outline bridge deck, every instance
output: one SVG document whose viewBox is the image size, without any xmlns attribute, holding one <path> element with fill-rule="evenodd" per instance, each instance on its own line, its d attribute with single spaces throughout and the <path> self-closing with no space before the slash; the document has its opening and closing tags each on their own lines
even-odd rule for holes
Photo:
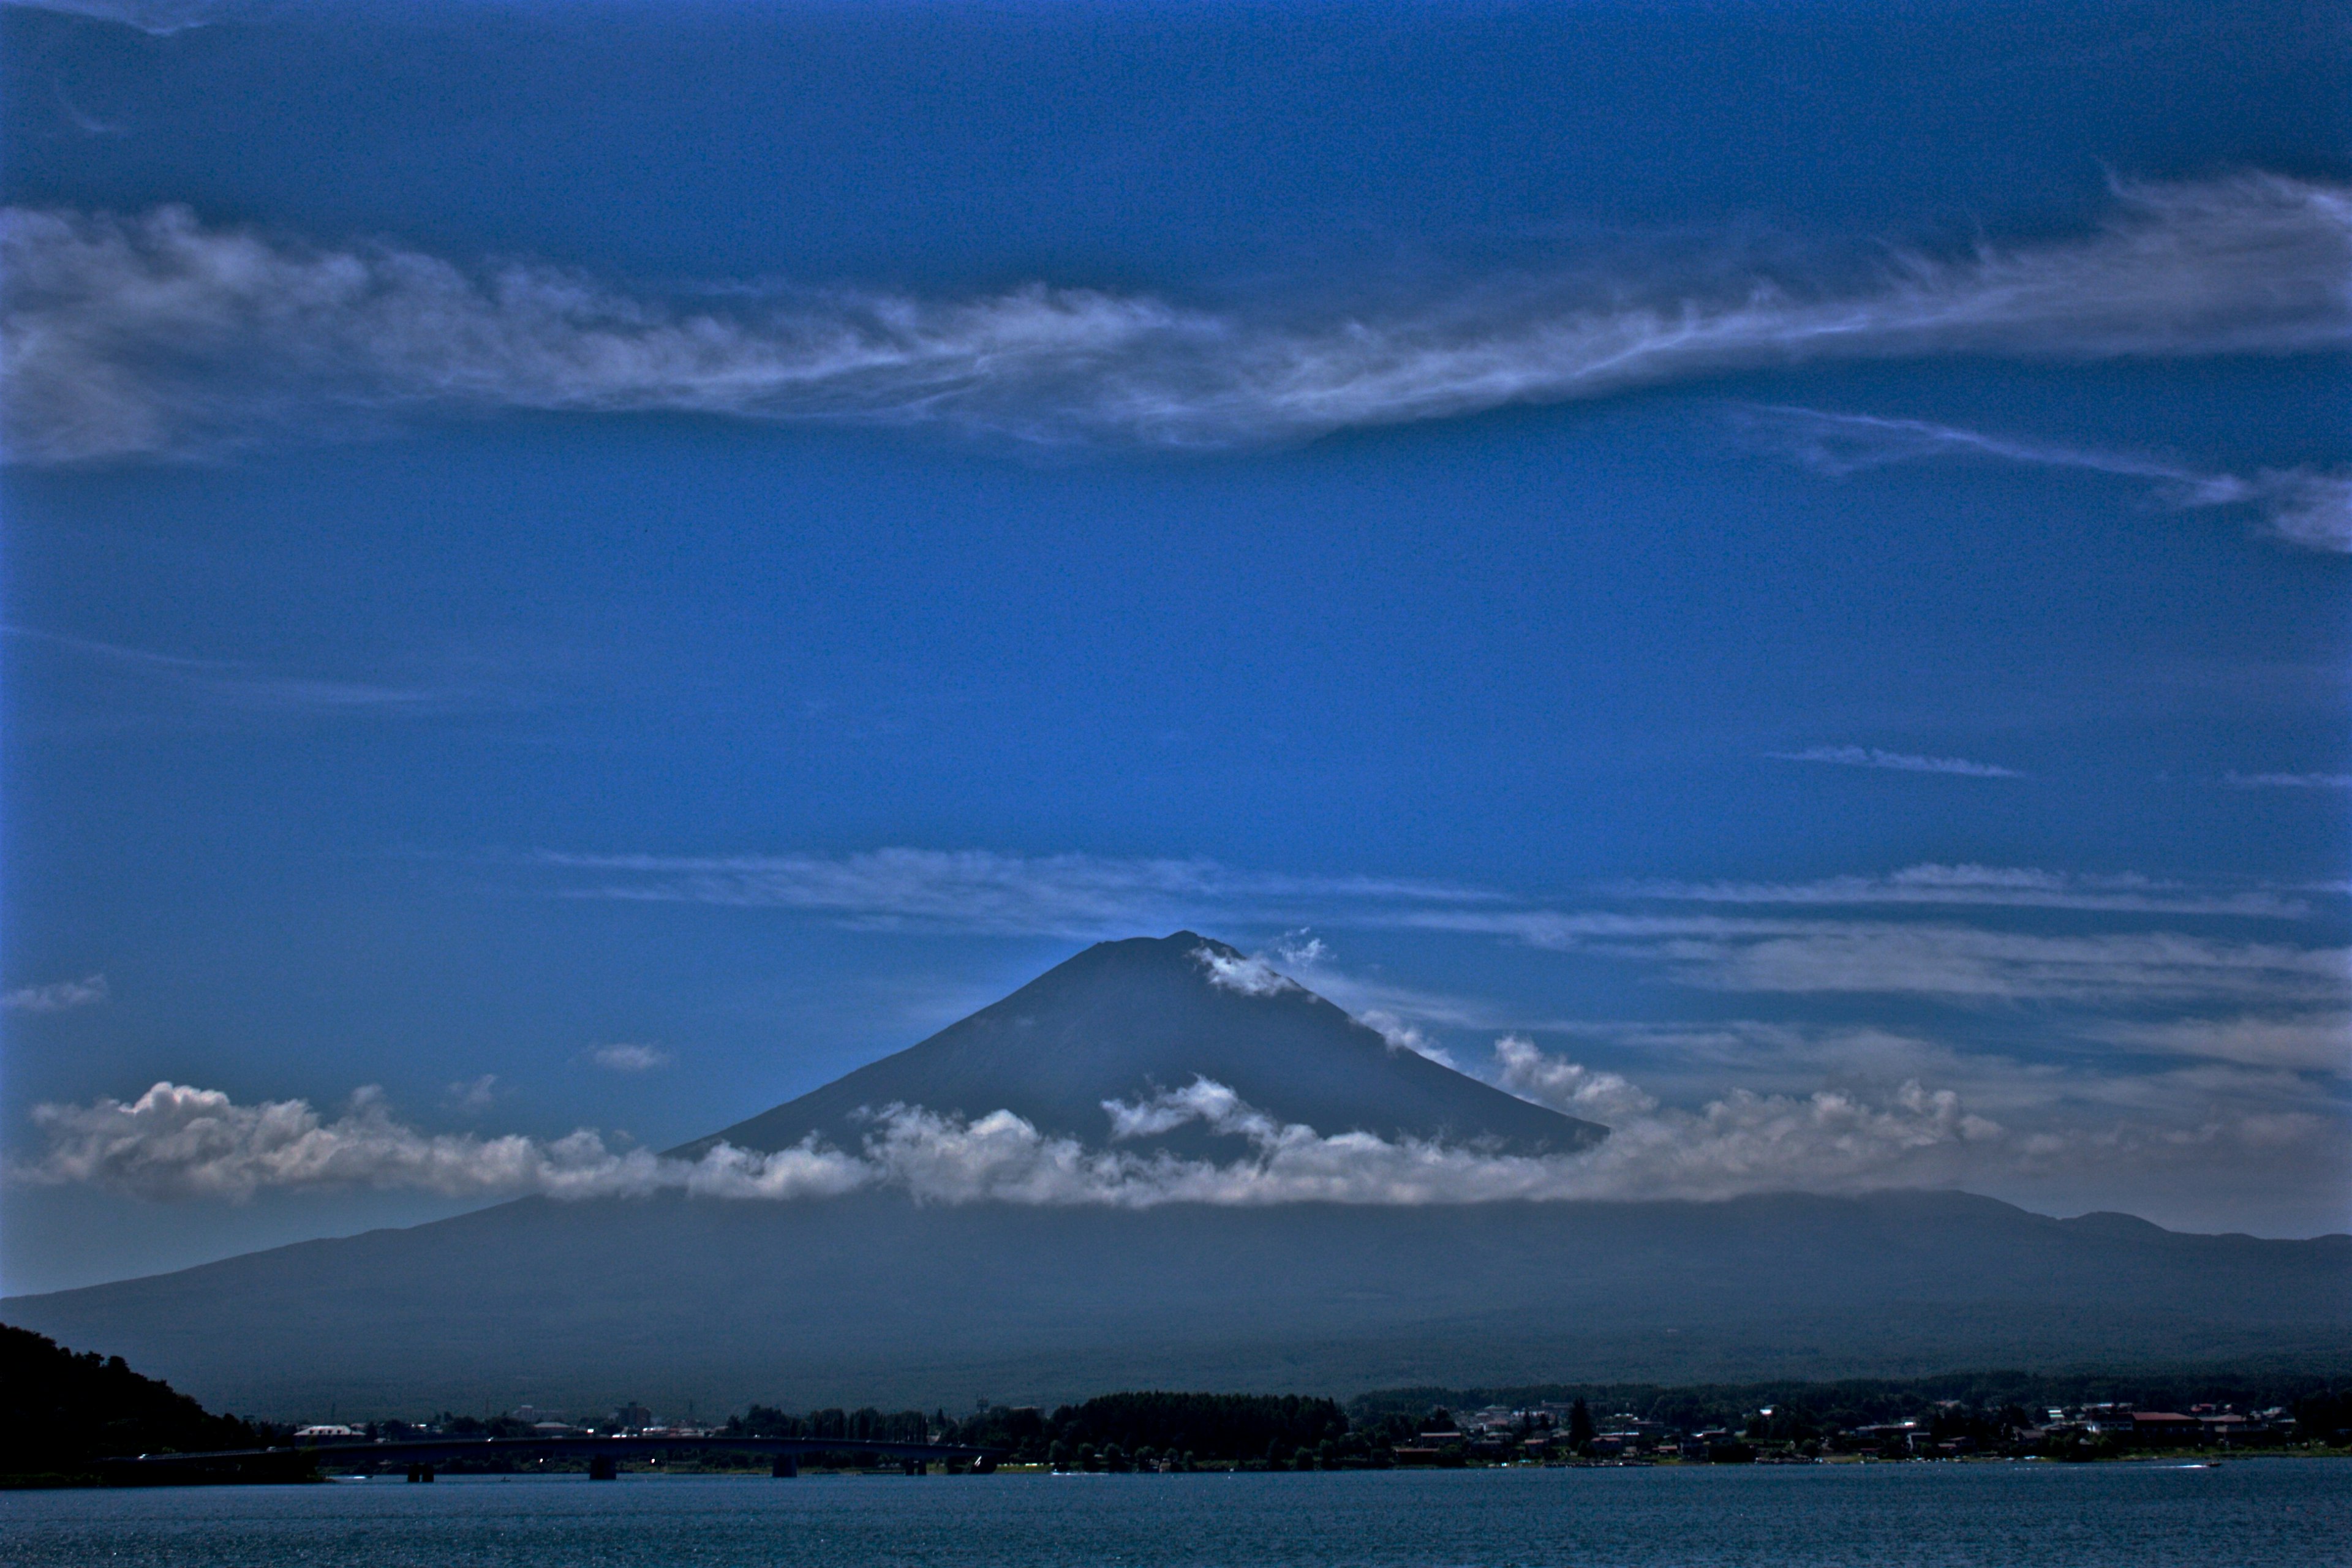
<svg viewBox="0 0 2352 1568">
<path fill-rule="evenodd" d="M 264 1448 L 124 1457 L 98 1461 L 110 1469 L 133 1474 L 142 1469 L 232 1468 L 245 1461 L 311 1458 L 320 1463 L 435 1465 L 467 1458 L 519 1457 L 619 1459 L 673 1452 L 718 1449 L 795 1457 L 814 1453 L 873 1454 L 900 1460 L 994 1459 L 1001 1451 L 971 1446 L 839 1438 L 793 1438 L 716 1435 L 703 1436 L 563 1436 L 490 1438 L 446 1437 L 333 1443 Z"/>
</svg>

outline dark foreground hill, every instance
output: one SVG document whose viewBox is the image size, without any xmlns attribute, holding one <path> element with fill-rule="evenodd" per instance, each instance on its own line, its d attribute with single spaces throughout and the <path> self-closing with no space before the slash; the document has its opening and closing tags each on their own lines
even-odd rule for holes
<svg viewBox="0 0 2352 1568">
<path fill-rule="evenodd" d="M 243 1448 L 259 1445 L 266 1436 L 239 1419 L 208 1414 L 194 1400 L 131 1370 L 121 1356 L 104 1357 L 95 1352 L 76 1353 L 36 1333 L 0 1325 L 0 1482 L 88 1479 L 96 1460 L 127 1455 Z"/>
<path fill-rule="evenodd" d="M 78 1342 L 111 1345 L 212 1405 L 299 1415 L 338 1399 L 344 1413 L 406 1414 L 483 1406 L 607 1407 L 631 1398 L 713 1412 L 755 1399 L 773 1405 L 1048 1403 L 1120 1386 L 1353 1392 L 1380 1385 L 1723 1381 L 1924 1373 L 1954 1366 L 2344 1360 L 2352 1323 L 2352 1237 L 2287 1242 L 2175 1234 L 2116 1215 L 2059 1222 L 1967 1194 L 1771 1195 L 1716 1204 L 1501 1204 L 1437 1208 L 1171 1206 L 1139 1213 L 991 1205 L 919 1207 L 887 1193 L 773 1205 L 676 1198 L 562 1205 L 535 1198 L 419 1227 L 289 1247 L 171 1275 L 5 1302 L 8 1321 Z"/>
<path fill-rule="evenodd" d="M 1966 1194 L 1767 1195 L 1719 1203 L 1103 1207 L 918 1204 L 889 1189 L 787 1203 L 677 1196 L 574 1203 L 526 1199 L 425 1226 L 289 1247 L 169 1275 L 0 1303 L 6 1321 L 126 1354 L 209 1403 L 271 1414 L 415 1414 L 519 1404 L 582 1410 L 637 1399 L 666 1405 L 1047 1403 L 1124 1386 L 1349 1393 L 1381 1385 L 1897 1375 L 1958 1367 L 2324 1358 L 2334 1364 L 2352 1342 L 2352 1237 L 2293 1242 L 2177 1235 L 2118 1215 L 2057 1221 Z M 1008 1107 L 1048 1131 L 1102 1144 L 1108 1100 L 1138 1100 L 1205 1075 L 1286 1121 L 1528 1152 L 1575 1150 L 1605 1131 L 1521 1101 L 1386 1043 L 1323 1000 L 1187 931 L 1170 938 L 1100 944 L 934 1038 L 725 1131 L 730 1142 L 774 1151 L 811 1135 L 856 1150 L 868 1109 L 899 1102 L 976 1116 Z M 1163 1132 L 1159 1146 L 1189 1157 L 1245 1156 L 1246 1143 L 1194 1124 Z"/>
</svg>

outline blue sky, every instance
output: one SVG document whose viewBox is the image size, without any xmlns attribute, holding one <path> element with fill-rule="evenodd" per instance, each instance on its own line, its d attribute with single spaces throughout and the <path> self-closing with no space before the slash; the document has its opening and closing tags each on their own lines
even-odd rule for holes
<svg viewBox="0 0 2352 1568">
<path fill-rule="evenodd" d="M 2060 1213 L 2118 1207 L 2187 1227 L 2303 1235 L 2346 1227 L 2349 465 L 2344 426 L 2352 234 L 2342 16 L 2322 5 L 91 5 L 0 8 L 6 230 L 5 1142 L 0 1282 L 38 1289 L 441 1212 L 517 1188 L 419 1171 L 591 1127 L 612 1151 L 682 1142 L 918 1039 L 1096 938 L 1195 927 L 1235 942 L 1464 1068 L 1630 1128 L 1667 1163 L 1611 1177 L 1623 1194 L 1955 1184 Z M 314 1170 L 255 1131 L 290 1100 L 317 1151 Z"/>
</svg>

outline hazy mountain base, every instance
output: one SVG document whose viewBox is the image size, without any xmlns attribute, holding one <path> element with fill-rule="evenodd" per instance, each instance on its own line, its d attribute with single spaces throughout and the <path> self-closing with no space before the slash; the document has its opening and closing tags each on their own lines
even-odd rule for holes
<svg viewBox="0 0 2352 1568">
<path fill-rule="evenodd" d="M 1381 1386 L 1727 1382 L 1922 1374 L 1958 1366 L 2218 1363 L 2289 1357 L 2336 1365 L 2352 1342 L 2352 1237 L 2290 1242 L 2182 1235 L 2114 1215 L 2059 1222 L 1968 1194 L 1768 1195 L 1716 1204 L 1499 1204 L 1454 1207 L 1047 1208 L 997 1205 L 928 1208 L 872 1193 L 819 1203 L 764 1204 L 677 1198 L 567 1205 L 528 1199 L 421 1227 L 289 1247 L 169 1275 L 5 1302 L 5 1320 L 74 1342 L 108 1345 L 211 1405 L 302 1416 L 335 1402 L 347 1416 L 510 1406 L 603 1409 L 629 1399 L 715 1414 L 747 1404 L 969 1406 L 978 1398 L 1051 1405 L 1111 1387 L 1353 1392 Z"/>
</svg>

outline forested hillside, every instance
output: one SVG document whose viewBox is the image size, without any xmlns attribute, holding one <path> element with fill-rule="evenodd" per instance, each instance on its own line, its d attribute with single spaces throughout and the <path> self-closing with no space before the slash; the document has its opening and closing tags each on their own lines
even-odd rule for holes
<svg viewBox="0 0 2352 1568">
<path fill-rule="evenodd" d="M 209 1414 L 193 1399 L 131 1370 L 121 1357 L 74 1352 L 35 1332 L 0 1324 L 0 1480 L 10 1482 L 90 1479 L 96 1459 L 137 1454 L 229 1449 L 257 1446 L 265 1436 L 244 1420 Z"/>
</svg>

